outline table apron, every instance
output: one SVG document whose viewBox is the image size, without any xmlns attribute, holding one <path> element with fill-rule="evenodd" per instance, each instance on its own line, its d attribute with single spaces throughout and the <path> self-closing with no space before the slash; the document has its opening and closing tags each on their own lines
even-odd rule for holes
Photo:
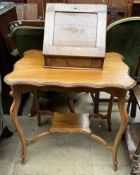
<svg viewBox="0 0 140 175">
<path fill-rule="evenodd" d="M 93 93 L 104 92 L 108 93 L 116 97 L 123 98 L 125 98 L 126 97 L 127 89 L 119 87 L 107 86 L 103 87 L 105 86 L 100 87 L 96 86 L 93 87 L 89 86 L 82 86 L 78 85 L 74 86 L 67 86 L 51 85 L 45 85 L 41 86 L 33 85 L 21 84 L 17 84 L 19 85 L 12 85 L 11 88 L 11 95 L 15 93 L 18 94 L 23 94 L 27 92 L 32 92 L 36 90 L 50 91 L 67 92 L 89 92 Z"/>
</svg>

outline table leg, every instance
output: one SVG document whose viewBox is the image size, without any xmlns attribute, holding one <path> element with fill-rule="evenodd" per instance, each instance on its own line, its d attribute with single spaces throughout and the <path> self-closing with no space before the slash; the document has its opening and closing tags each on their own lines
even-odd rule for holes
<svg viewBox="0 0 140 175">
<path fill-rule="evenodd" d="M 117 166 L 118 162 L 117 161 L 117 157 L 118 147 L 121 140 L 123 134 L 126 128 L 128 121 L 128 117 L 127 112 L 125 106 L 125 97 L 123 98 L 118 98 L 118 107 L 120 114 L 121 119 L 121 123 L 115 139 L 113 149 L 113 153 L 112 151 L 113 155 L 113 168 L 115 172 L 117 170 Z"/>
<path fill-rule="evenodd" d="M 13 91 L 12 90 L 11 96 L 13 96 L 13 102 L 10 109 L 10 115 L 15 126 L 18 133 L 19 134 L 22 145 L 22 155 L 21 153 L 22 161 L 23 165 L 25 162 L 26 155 L 27 149 L 27 143 L 25 135 L 22 128 L 21 127 L 19 123 L 18 116 L 17 117 L 19 106 L 20 106 L 21 96 L 21 95 Z"/>
</svg>

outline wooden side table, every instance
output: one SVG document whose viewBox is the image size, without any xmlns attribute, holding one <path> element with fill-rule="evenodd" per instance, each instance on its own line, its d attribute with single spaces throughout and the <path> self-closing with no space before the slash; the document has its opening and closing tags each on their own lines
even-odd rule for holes
<svg viewBox="0 0 140 175">
<path fill-rule="evenodd" d="M 23 58 L 16 63 L 13 72 L 9 74 L 5 77 L 5 82 L 10 85 L 12 90 L 11 94 L 13 97 L 13 103 L 11 107 L 10 114 L 13 122 L 19 134 L 22 145 L 22 163 L 25 163 L 26 158 L 27 146 L 28 145 L 35 142 L 42 137 L 60 132 L 75 133 L 82 133 L 87 135 L 101 143 L 108 149 L 112 151 L 113 169 L 116 170 L 117 168 L 117 153 L 119 144 L 128 122 L 128 116 L 125 107 L 125 99 L 127 90 L 131 88 L 135 85 L 135 81 L 128 76 L 128 68 L 126 64 L 122 62 L 122 56 L 116 53 L 107 53 L 106 56 L 103 70 L 97 70 L 93 69 L 85 70 L 63 69 L 54 69 L 44 68 L 44 58 L 41 51 L 32 50 L 26 52 Z M 34 91 L 38 89 L 44 90 L 65 91 L 84 92 L 89 92 L 96 93 L 101 91 L 109 93 L 113 96 L 118 97 L 118 107 L 120 114 L 121 119 L 120 126 L 112 144 L 109 143 L 104 139 L 92 132 L 90 128 L 90 116 L 83 114 L 84 115 L 72 114 L 74 113 L 64 114 L 54 113 L 52 124 L 52 127 L 47 131 L 41 133 L 34 137 L 30 140 L 27 139 L 23 130 L 19 123 L 17 115 L 18 109 L 20 105 L 20 98 L 22 93 Z"/>
</svg>

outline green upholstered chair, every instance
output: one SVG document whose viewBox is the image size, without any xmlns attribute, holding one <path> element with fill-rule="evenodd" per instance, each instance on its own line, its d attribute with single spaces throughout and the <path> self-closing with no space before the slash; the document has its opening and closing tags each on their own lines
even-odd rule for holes
<svg viewBox="0 0 140 175">
<path fill-rule="evenodd" d="M 21 21 L 14 21 L 9 24 L 9 28 L 11 36 L 15 43 L 17 49 L 14 49 L 12 52 L 13 55 L 17 55 L 17 53 L 21 57 L 23 56 L 24 52 L 30 49 L 34 49 L 41 50 L 43 46 L 43 42 L 44 28 L 44 21 L 42 20 L 34 21 L 36 20 L 23 20 Z"/>
<path fill-rule="evenodd" d="M 12 30 L 11 35 L 16 44 L 17 49 L 20 56 L 21 57 L 23 56 L 24 52 L 30 49 L 30 50 L 33 49 L 42 50 L 43 45 L 43 41 L 44 29 L 43 27 L 25 26 L 18 26 L 20 27 L 16 27 Z"/>
<path fill-rule="evenodd" d="M 43 24 L 44 26 L 43 22 L 39 21 L 28 21 L 30 22 L 24 21 L 25 22 L 20 21 L 16 21 L 14 22 L 9 24 L 9 27 L 11 32 L 11 36 L 12 38 L 15 42 L 20 57 L 22 57 L 25 51 L 33 49 L 40 50 L 42 50 L 43 46 L 44 29 Z M 73 99 L 73 98 L 75 95 L 75 93 L 63 92 L 47 92 L 39 91 L 38 90 L 37 95 L 35 91 L 33 96 L 34 96 L 32 112 L 30 113 L 38 113 L 39 117 L 40 115 L 40 110 L 38 110 L 39 106 L 38 101 L 38 97 L 44 97 L 50 99 L 63 99 L 68 100 L 68 105 L 71 112 L 74 112 Z M 39 121 L 38 124 L 40 124 L 40 116 L 38 120 Z"/>
<path fill-rule="evenodd" d="M 124 58 L 124 62 L 129 66 L 130 70 L 130 72 L 129 73 L 132 78 L 137 79 L 137 80 L 139 83 L 140 79 L 135 77 L 137 71 L 137 67 L 139 63 L 140 55 L 140 17 L 128 17 L 130 18 L 125 18 L 117 21 L 111 24 L 107 27 L 106 49 L 107 52 L 116 52 L 122 54 Z M 130 101 L 132 102 L 131 109 L 131 116 L 135 116 L 135 112 L 136 107 L 132 100 L 133 98 L 131 91 L 130 92 L 130 98 L 129 103 Z M 129 108 L 130 104 L 129 106 L 128 104 L 128 110 Z M 118 69 L 119 71 L 119 66 Z"/>
<path fill-rule="evenodd" d="M 106 50 L 107 52 L 114 51 L 119 53 L 123 55 L 124 57 L 124 62 L 129 66 L 130 70 L 130 75 L 134 78 L 138 61 L 140 54 L 140 17 L 128 17 L 130 18 L 125 18 L 121 20 L 115 22 L 111 24 L 107 27 L 107 31 Z"/>
</svg>

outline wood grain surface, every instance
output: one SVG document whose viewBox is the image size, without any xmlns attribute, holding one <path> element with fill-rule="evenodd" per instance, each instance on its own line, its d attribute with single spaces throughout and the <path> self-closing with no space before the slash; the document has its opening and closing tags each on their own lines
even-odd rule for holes
<svg viewBox="0 0 140 175">
<path fill-rule="evenodd" d="M 42 86 L 45 85 L 49 86 L 50 85 L 55 85 L 67 87 L 83 86 L 86 87 L 93 87 L 93 86 L 98 88 L 109 87 L 115 87 L 127 89 L 131 88 L 135 85 L 135 81 L 128 75 L 129 69 L 127 65 L 122 61 L 122 56 L 116 53 L 107 53 L 105 59 L 103 70 L 84 70 L 62 69 L 54 69 L 44 68 L 44 57 L 41 51 L 34 50 L 30 50 L 30 51 L 25 52 L 24 57 L 17 62 L 14 67 L 14 71 L 6 76 L 5 78 L 5 82 L 10 85 L 23 84 Z"/>
</svg>

